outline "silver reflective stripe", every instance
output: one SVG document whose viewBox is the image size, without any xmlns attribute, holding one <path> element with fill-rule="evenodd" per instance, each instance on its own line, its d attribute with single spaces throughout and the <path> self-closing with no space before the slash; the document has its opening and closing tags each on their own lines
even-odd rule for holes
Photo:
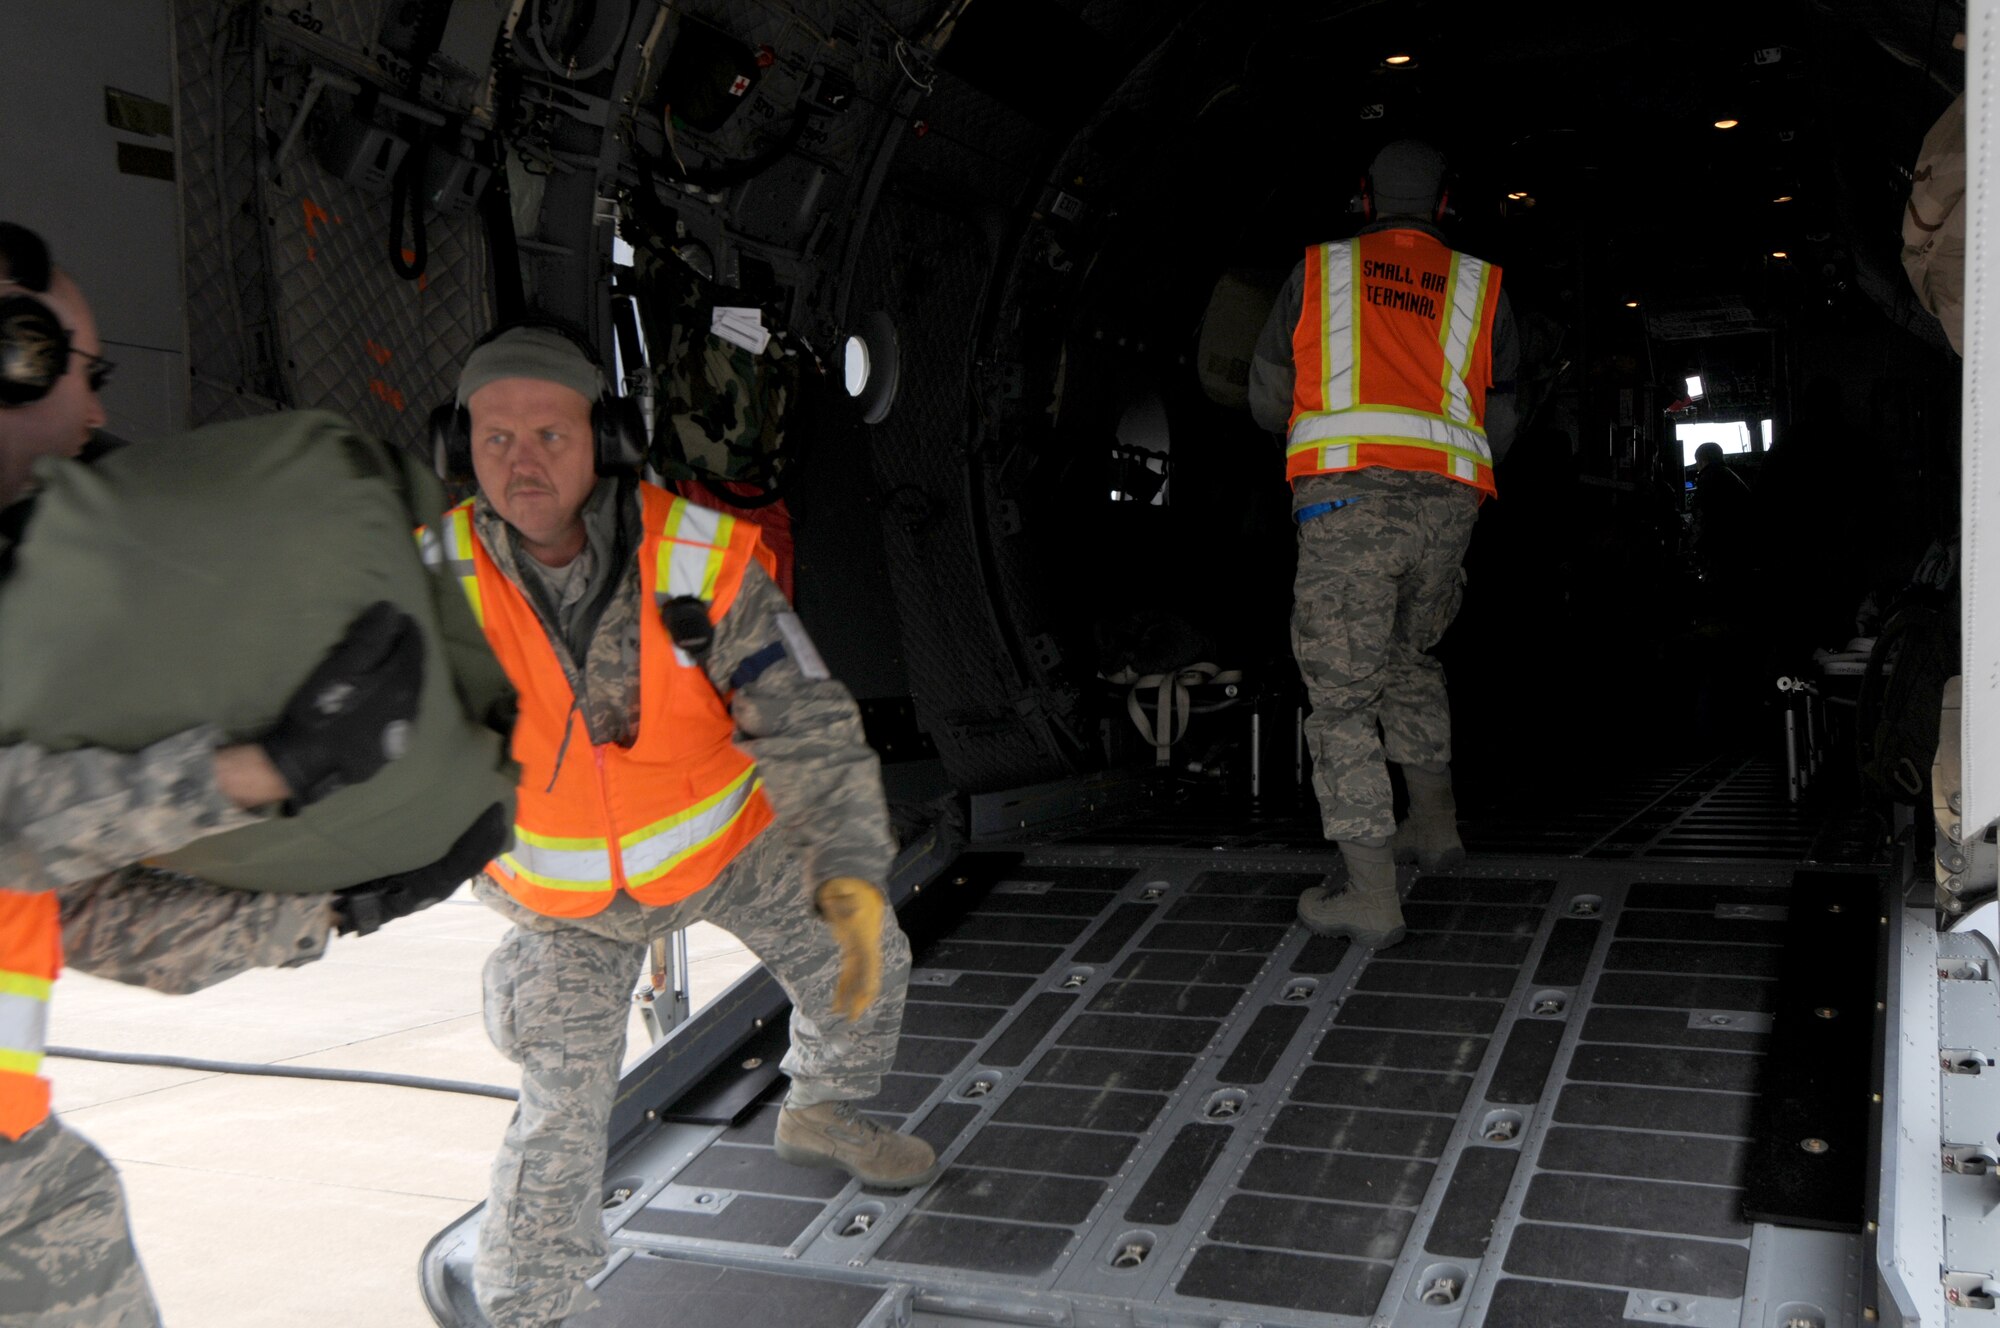
<svg viewBox="0 0 2000 1328">
<path fill-rule="evenodd" d="M 0 1049 L 32 1056 L 42 1055 L 46 1045 L 46 1032 L 49 1004 L 46 1000 L 22 995 L 0 995 Z"/>
<path fill-rule="evenodd" d="M 677 528 L 670 532 L 670 538 L 706 544 L 715 544 L 725 514 L 682 500 L 682 514 Z"/>
<path fill-rule="evenodd" d="M 722 794 L 685 818 L 627 836 L 621 842 L 621 854 L 628 882 L 637 889 L 671 869 L 675 862 L 720 835 L 741 813 L 760 784 L 753 766 Z"/>
<path fill-rule="evenodd" d="M 1438 447 L 1463 451 L 1483 465 L 1491 466 L 1491 452 L 1482 428 L 1419 414 L 1390 411 L 1355 410 L 1304 416 L 1294 425 L 1289 442 L 1293 448 L 1308 442 L 1372 438 L 1411 439 Z"/>
<path fill-rule="evenodd" d="M 1440 339 L 1444 355 L 1443 385 L 1445 392 L 1445 413 L 1451 420 L 1470 424 L 1473 417 L 1466 381 L 1473 343 L 1477 337 L 1480 325 L 1481 297 L 1487 264 L 1461 252 L 1455 255 L 1451 306 L 1447 309 Z"/>
<path fill-rule="evenodd" d="M 721 551 L 706 544 L 688 544 L 675 541 L 670 547 L 666 594 L 670 598 L 685 596 L 704 598 L 703 592 L 711 559 L 719 557 Z"/>
<path fill-rule="evenodd" d="M 1321 339 L 1325 385 L 1324 406 L 1336 410 L 1358 404 L 1358 379 L 1356 368 L 1358 356 L 1354 269 L 1359 260 L 1359 245 L 1349 242 L 1333 242 L 1322 245 L 1322 316 Z"/>
<path fill-rule="evenodd" d="M 1350 445 L 1328 447 L 1322 449 L 1321 466 L 1328 471 L 1339 471 L 1354 468 L 1354 447 Z"/>
<path fill-rule="evenodd" d="M 553 889 L 607 890 L 614 887 L 609 853 L 602 849 L 561 849 L 537 846 L 527 842 L 517 826 L 514 849 L 502 855 L 501 862 L 510 870 L 529 879 L 532 883 Z"/>
<path fill-rule="evenodd" d="M 440 568 L 446 565 L 447 560 L 442 539 L 434 529 L 424 528 L 419 535 L 420 558 L 427 567 Z"/>
</svg>

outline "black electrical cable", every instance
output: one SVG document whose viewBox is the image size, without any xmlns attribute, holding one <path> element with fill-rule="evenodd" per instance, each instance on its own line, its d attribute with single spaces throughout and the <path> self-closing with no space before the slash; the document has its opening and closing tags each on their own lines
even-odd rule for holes
<svg viewBox="0 0 2000 1328">
<path fill-rule="evenodd" d="M 518 1100 L 518 1090 L 490 1084 L 389 1073 L 249 1062 L 233 1062 L 154 1054 L 114 1052 L 57 1046 L 45 1048 L 45 1056 L 85 1061 L 252 1076 L 291 1078 L 404 1087 L 513 1100 Z"/>
</svg>

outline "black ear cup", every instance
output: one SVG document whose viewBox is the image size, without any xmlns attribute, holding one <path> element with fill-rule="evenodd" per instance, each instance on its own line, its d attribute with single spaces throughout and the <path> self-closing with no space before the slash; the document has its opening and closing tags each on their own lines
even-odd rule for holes
<svg viewBox="0 0 2000 1328">
<path fill-rule="evenodd" d="M 592 410 L 596 442 L 596 468 L 599 475 L 636 475 L 643 465 L 648 451 L 648 439 L 642 410 L 637 400 L 607 393 Z"/>
<path fill-rule="evenodd" d="M 470 483 L 475 479 L 471 459 L 469 417 L 464 409 L 449 401 L 433 409 L 428 420 L 434 470 L 440 479 L 450 483 Z"/>
<path fill-rule="evenodd" d="M 71 352 L 70 335 L 46 304 L 27 295 L 0 296 L 0 406 L 12 407 L 30 404 L 46 396 L 66 373 Z"/>
</svg>

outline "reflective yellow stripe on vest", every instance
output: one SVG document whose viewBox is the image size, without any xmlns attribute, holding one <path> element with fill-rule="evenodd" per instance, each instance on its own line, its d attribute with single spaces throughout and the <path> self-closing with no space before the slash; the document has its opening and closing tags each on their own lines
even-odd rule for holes
<svg viewBox="0 0 2000 1328">
<path fill-rule="evenodd" d="M 483 602 L 478 582 L 473 547 L 475 537 L 470 507 L 459 507 L 447 513 L 444 535 L 428 527 L 419 529 L 416 534 L 420 555 L 426 566 L 449 570 L 458 580 L 479 625 L 484 628 Z"/>
<path fill-rule="evenodd" d="M 509 870 L 547 889 L 570 891 L 608 891 L 615 888 L 608 842 L 602 839 L 561 838 L 536 834 L 517 824 L 514 830 L 514 847 L 501 855 L 501 861 Z"/>
<path fill-rule="evenodd" d="M 0 1070 L 32 1075 L 39 1072 L 46 1044 L 47 1021 L 52 981 L 8 970 L 0 970 Z"/>
<path fill-rule="evenodd" d="M 1353 467 L 1355 446 L 1369 444 L 1414 447 L 1445 454 L 1454 476 L 1471 481 L 1479 468 L 1493 465 L 1491 451 L 1483 429 L 1425 413 L 1377 407 L 1302 416 L 1294 427 L 1287 451 L 1288 461 L 1302 453 L 1321 451 L 1318 468 L 1329 472 Z"/>
<path fill-rule="evenodd" d="M 737 819 L 744 813 L 761 782 L 753 766 L 720 792 L 691 808 L 624 836 L 619 844 L 629 886 L 636 889 L 660 878 L 728 832 Z"/>
<path fill-rule="evenodd" d="M 1491 276 L 1490 264 L 1460 252 L 1455 255 L 1446 293 L 1439 337 L 1444 359 L 1440 382 L 1445 394 L 1446 417 L 1455 422 L 1472 425 L 1474 418 L 1466 384 L 1473 344 L 1479 330 Z"/>
<path fill-rule="evenodd" d="M 659 605 L 678 597 L 693 597 L 708 603 L 713 600 L 735 524 L 733 517 L 679 499 L 658 547 L 654 597 Z M 692 667 L 695 661 L 677 646 L 673 647 L 676 660 L 682 667 Z"/>
</svg>

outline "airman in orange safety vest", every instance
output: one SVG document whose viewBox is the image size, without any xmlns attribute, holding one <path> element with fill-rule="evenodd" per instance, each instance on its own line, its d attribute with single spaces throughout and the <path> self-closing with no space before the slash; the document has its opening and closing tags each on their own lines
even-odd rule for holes
<svg viewBox="0 0 2000 1328">
<path fill-rule="evenodd" d="M 1411 858 L 1430 869 L 1463 860 L 1449 775 L 1450 726 L 1443 668 L 1430 652 L 1457 613 L 1463 581 L 1461 565 L 1480 504 L 1497 493 L 1493 469 L 1513 433 L 1514 330 L 1498 266 L 1451 248 L 1439 230 L 1449 204 L 1445 159 L 1427 144 L 1401 140 L 1376 155 L 1357 201 L 1366 223 L 1354 238 L 1311 245 L 1285 285 L 1260 338 L 1251 369 L 1250 400 L 1258 424 L 1282 435 L 1300 542 L 1292 639 L 1312 708 L 1307 724 L 1324 835 L 1339 844 L 1349 879 L 1344 894 L 1325 883 L 1308 889 L 1298 902 L 1301 920 L 1313 931 L 1384 948 L 1404 935 L 1394 863 Z M 1410 793 L 1411 815 L 1399 830 L 1394 819 L 1388 761 L 1401 765 Z"/>
</svg>

